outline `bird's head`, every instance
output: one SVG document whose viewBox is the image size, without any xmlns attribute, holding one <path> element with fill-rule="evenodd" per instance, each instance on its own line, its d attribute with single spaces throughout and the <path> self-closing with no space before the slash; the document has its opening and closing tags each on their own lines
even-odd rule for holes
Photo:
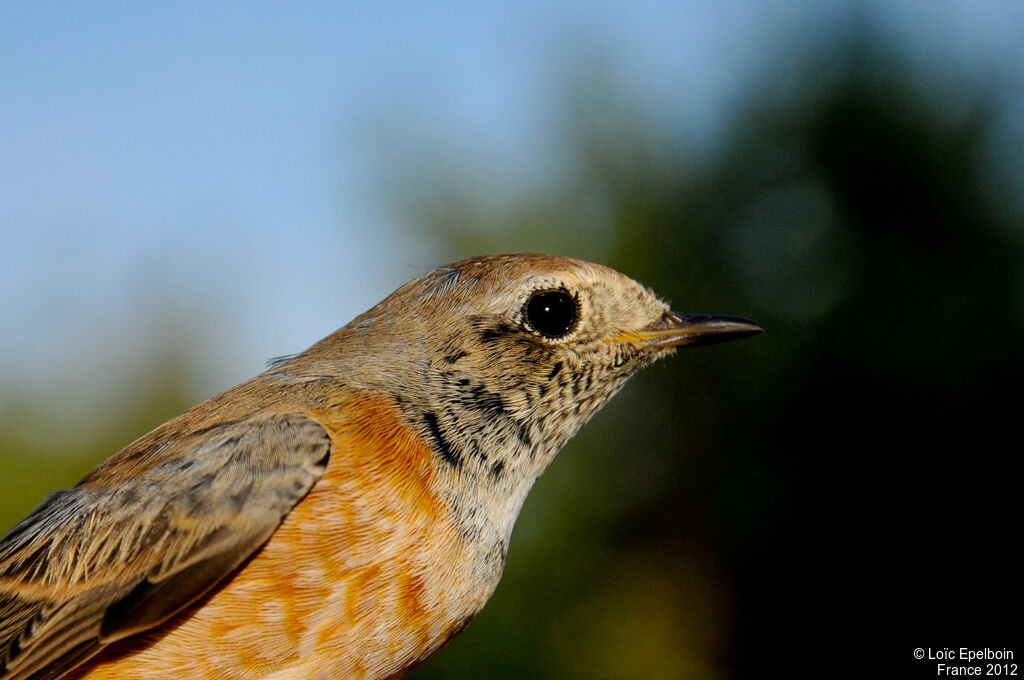
<svg viewBox="0 0 1024 680">
<path fill-rule="evenodd" d="M 388 362 L 369 362 L 385 381 L 392 375 L 406 377 L 388 386 L 419 415 L 418 424 L 456 466 L 484 466 L 500 475 L 524 465 L 535 478 L 557 451 L 637 370 L 680 347 L 726 341 L 760 333 L 761 326 L 741 318 L 675 313 L 649 289 L 613 269 L 573 259 L 529 254 L 512 254 L 472 258 L 436 269 L 407 284 L 345 328 L 372 353 L 379 344 L 402 370 L 388 371 Z"/>
</svg>

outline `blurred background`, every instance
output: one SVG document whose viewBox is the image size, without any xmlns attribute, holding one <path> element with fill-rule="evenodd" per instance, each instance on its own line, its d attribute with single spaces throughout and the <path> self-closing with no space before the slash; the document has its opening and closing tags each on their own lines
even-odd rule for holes
<svg viewBox="0 0 1024 680">
<path fill-rule="evenodd" d="M 766 336 L 684 353 L 639 375 L 564 451 L 527 500 L 497 595 L 464 634 L 414 673 L 413 678 L 744 678 L 762 672 L 818 677 L 860 667 L 932 675 L 911 658 L 914 647 L 1019 646 L 1021 483 L 1012 466 L 1019 458 L 1024 350 L 1024 5 L 1016 1 L 844 2 L 715 2 L 345 3 L 197 3 L 151 4 L 6 3 L 0 14 L 0 531 L 10 527 L 55 487 L 66 487 L 126 443 L 204 398 L 259 372 L 267 358 L 301 350 L 431 267 L 474 254 L 536 250 L 600 261 L 647 283 L 684 311 L 741 314 L 767 325 Z"/>
</svg>

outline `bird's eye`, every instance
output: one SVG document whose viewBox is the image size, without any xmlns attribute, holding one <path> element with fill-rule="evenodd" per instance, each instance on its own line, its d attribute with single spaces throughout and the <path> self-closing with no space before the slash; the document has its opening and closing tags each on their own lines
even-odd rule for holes
<svg viewBox="0 0 1024 680">
<path fill-rule="evenodd" d="M 575 297 L 564 290 L 550 290 L 536 293 L 529 299 L 524 309 L 525 319 L 531 328 L 542 335 L 551 338 L 558 338 L 567 334 L 574 329 L 578 321 L 579 314 L 578 303 Z"/>
</svg>

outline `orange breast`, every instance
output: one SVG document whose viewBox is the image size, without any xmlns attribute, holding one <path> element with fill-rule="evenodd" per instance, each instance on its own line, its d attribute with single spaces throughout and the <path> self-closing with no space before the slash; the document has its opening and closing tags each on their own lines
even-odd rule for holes
<svg viewBox="0 0 1024 680">
<path fill-rule="evenodd" d="M 445 642 L 487 599 L 495 583 L 481 583 L 475 554 L 460 535 L 439 484 L 429 448 L 398 420 L 393 406 L 384 399 L 348 399 L 311 414 L 329 430 L 333 445 L 327 473 L 292 511 L 265 546 L 236 575 L 212 595 L 158 630 L 119 642 L 72 676 L 78 680 L 122 680 L 140 678 L 271 680 L 323 678 L 385 678 L 399 675 Z"/>
</svg>

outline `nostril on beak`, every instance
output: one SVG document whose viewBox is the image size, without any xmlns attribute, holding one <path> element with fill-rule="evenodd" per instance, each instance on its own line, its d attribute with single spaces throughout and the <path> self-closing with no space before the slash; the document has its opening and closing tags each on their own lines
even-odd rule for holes
<svg viewBox="0 0 1024 680">
<path fill-rule="evenodd" d="M 671 326 L 680 325 L 683 321 L 682 317 L 678 313 L 671 311 L 669 311 L 664 313 L 662 317 L 662 322 L 666 325 Z"/>
</svg>

